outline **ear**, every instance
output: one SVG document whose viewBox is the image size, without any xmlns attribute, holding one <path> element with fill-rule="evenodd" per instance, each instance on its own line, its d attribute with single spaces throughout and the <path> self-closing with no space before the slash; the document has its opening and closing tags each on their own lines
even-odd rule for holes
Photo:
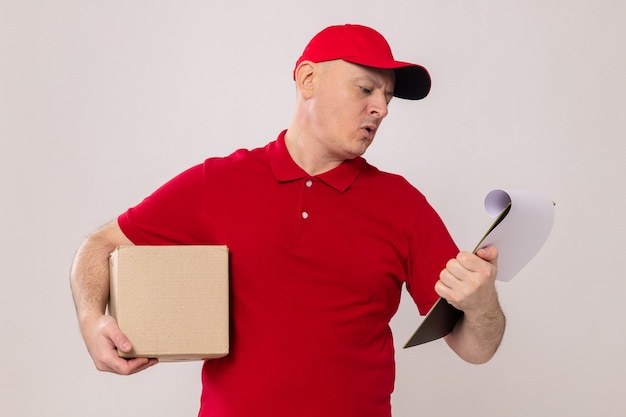
<svg viewBox="0 0 626 417">
<path fill-rule="evenodd" d="M 316 68 L 316 64 L 310 61 L 302 61 L 298 66 L 295 71 L 295 78 L 296 86 L 301 95 L 305 98 L 309 98 L 312 96 L 314 87 L 314 77 Z"/>
</svg>

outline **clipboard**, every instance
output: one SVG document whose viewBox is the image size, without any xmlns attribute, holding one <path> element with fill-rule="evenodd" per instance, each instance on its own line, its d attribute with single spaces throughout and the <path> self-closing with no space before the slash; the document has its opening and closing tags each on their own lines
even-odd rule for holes
<svg viewBox="0 0 626 417">
<path fill-rule="evenodd" d="M 550 233 L 554 220 L 554 209 L 555 203 L 544 194 L 532 191 L 520 190 L 505 191 L 497 188 L 488 193 L 485 199 L 485 209 L 495 219 L 474 249 L 473 253 L 484 246 L 495 245 L 499 250 L 498 273 L 497 279 L 501 281 L 509 281 L 530 261 L 543 245 Z M 449 334 L 463 315 L 463 312 L 455 308 L 444 299 L 439 298 L 417 329 L 403 347 L 408 348 L 436 340 Z"/>
</svg>

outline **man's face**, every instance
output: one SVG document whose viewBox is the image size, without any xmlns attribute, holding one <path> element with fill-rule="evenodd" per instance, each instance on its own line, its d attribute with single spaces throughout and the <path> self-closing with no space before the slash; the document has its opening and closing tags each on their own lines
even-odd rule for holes
<svg viewBox="0 0 626 417">
<path fill-rule="evenodd" d="M 395 80 L 395 75 L 392 69 L 378 69 L 357 65 L 340 60 L 317 63 L 319 74 L 315 81 L 315 88 L 311 104 L 314 134 L 322 151 L 328 156 L 340 160 L 352 159 L 363 154 L 372 142 L 383 118 L 388 114 L 388 105 L 393 95 Z"/>
</svg>

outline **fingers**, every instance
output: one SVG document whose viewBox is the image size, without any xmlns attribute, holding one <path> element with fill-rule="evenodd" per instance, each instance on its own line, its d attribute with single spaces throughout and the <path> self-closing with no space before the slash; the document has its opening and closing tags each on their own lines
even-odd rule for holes
<svg viewBox="0 0 626 417">
<path fill-rule="evenodd" d="M 123 352 L 130 352 L 132 349 L 132 345 L 130 341 L 122 332 L 117 325 L 115 321 L 108 321 L 103 327 L 103 335 L 112 341 L 113 345 L 118 349 L 119 349 Z"/>
<path fill-rule="evenodd" d="M 459 252 L 456 258 L 451 259 L 447 262 L 446 267 L 440 274 L 440 280 L 450 288 L 458 288 L 463 282 L 470 283 L 477 281 L 481 281 L 491 276 L 493 265 L 487 261 L 474 254 L 467 252 Z"/>
<path fill-rule="evenodd" d="M 158 363 L 158 359 L 140 358 L 127 359 L 121 358 L 118 354 L 118 349 L 124 352 L 129 352 L 133 349 L 130 341 L 119 328 L 116 321 L 110 316 L 102 316 L 99 320 L 91 336 L 86 340 L 90 354 L 97 369 L 101 371 L 114 373 L 122 375 L 130 375 L 144 370 Z"/>
<path fill-rule="evenodd" d="M 435 290 L 440 297 L 444 298 L 455 307 L 465 311 L 469 309 L 478 308 L 488 300 L 493 298 L 495 291 L 496 266 L 498 253 L 496 247 L 489 247 L 478 250 L 476 254 L 461 252 L 454 258 L 448 261 L 445 269 L 441 271 L 439 280 L 435 286 Z"/>
<path fill-rule="evenodd" d="M 492 246 L 478 249 L 475 254 L 468 252 L 460 252 L 455 259 L 458 263 L 455 272 L 462 276 L 465 272 L 465 270 L 471 272 L 482 272 L 491 273 L 493 268 L 497 265 L 498 252 L 496 248 Z"/>
<path fill-rule="evenodd" d="M 480 257 L 482 259 L 496 266 L 497 264 L 498 255 L 498 251 L 496 247 L 492 246 L 487 246 L 487 247 L 479 249 L 476 251 L 476 255 Z"/>
<path fill-rule="evenodd" d="M 456 308 L 462 310 L 461 306 L 459 305 L 460 295 L 462 290 L 461 286 L 462 282 L 454 275 L 450 272 L 450 268 L 448 265 L 446 269 L 442 270 L 440 274 L 439 280 L 435 285 L 435 291 L 440 297 L 445 299 Z"/>
<path fill-rule="evenodd" d="M 142 371 L 158 363 L 158 360 L 154 358 L 143 358 L 123 359 L 118 356 L 116 359 L 108 364 L 106 369 L 101 370 L 115 373 L 121 375 L 131 375 Z"/>
</svg>

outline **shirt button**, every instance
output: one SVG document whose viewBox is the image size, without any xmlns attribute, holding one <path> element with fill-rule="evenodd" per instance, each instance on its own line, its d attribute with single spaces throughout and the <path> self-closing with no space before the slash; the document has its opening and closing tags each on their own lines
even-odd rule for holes
<svg viewBox="0 0 626 417">
<path fill-rule="evenodd" d="M 309 188 L 311 187 L 313 183 L 312 180 L 307 180 L 305 183 L 306 187 L 310 187 Z"/>
<path fill-rule="evenodd" d="M 302 211 L 302 215 L 301 213 L 303 219 L 307 219 L 309 215 L 305 210 L 303 213 Z"/>
</svg>

